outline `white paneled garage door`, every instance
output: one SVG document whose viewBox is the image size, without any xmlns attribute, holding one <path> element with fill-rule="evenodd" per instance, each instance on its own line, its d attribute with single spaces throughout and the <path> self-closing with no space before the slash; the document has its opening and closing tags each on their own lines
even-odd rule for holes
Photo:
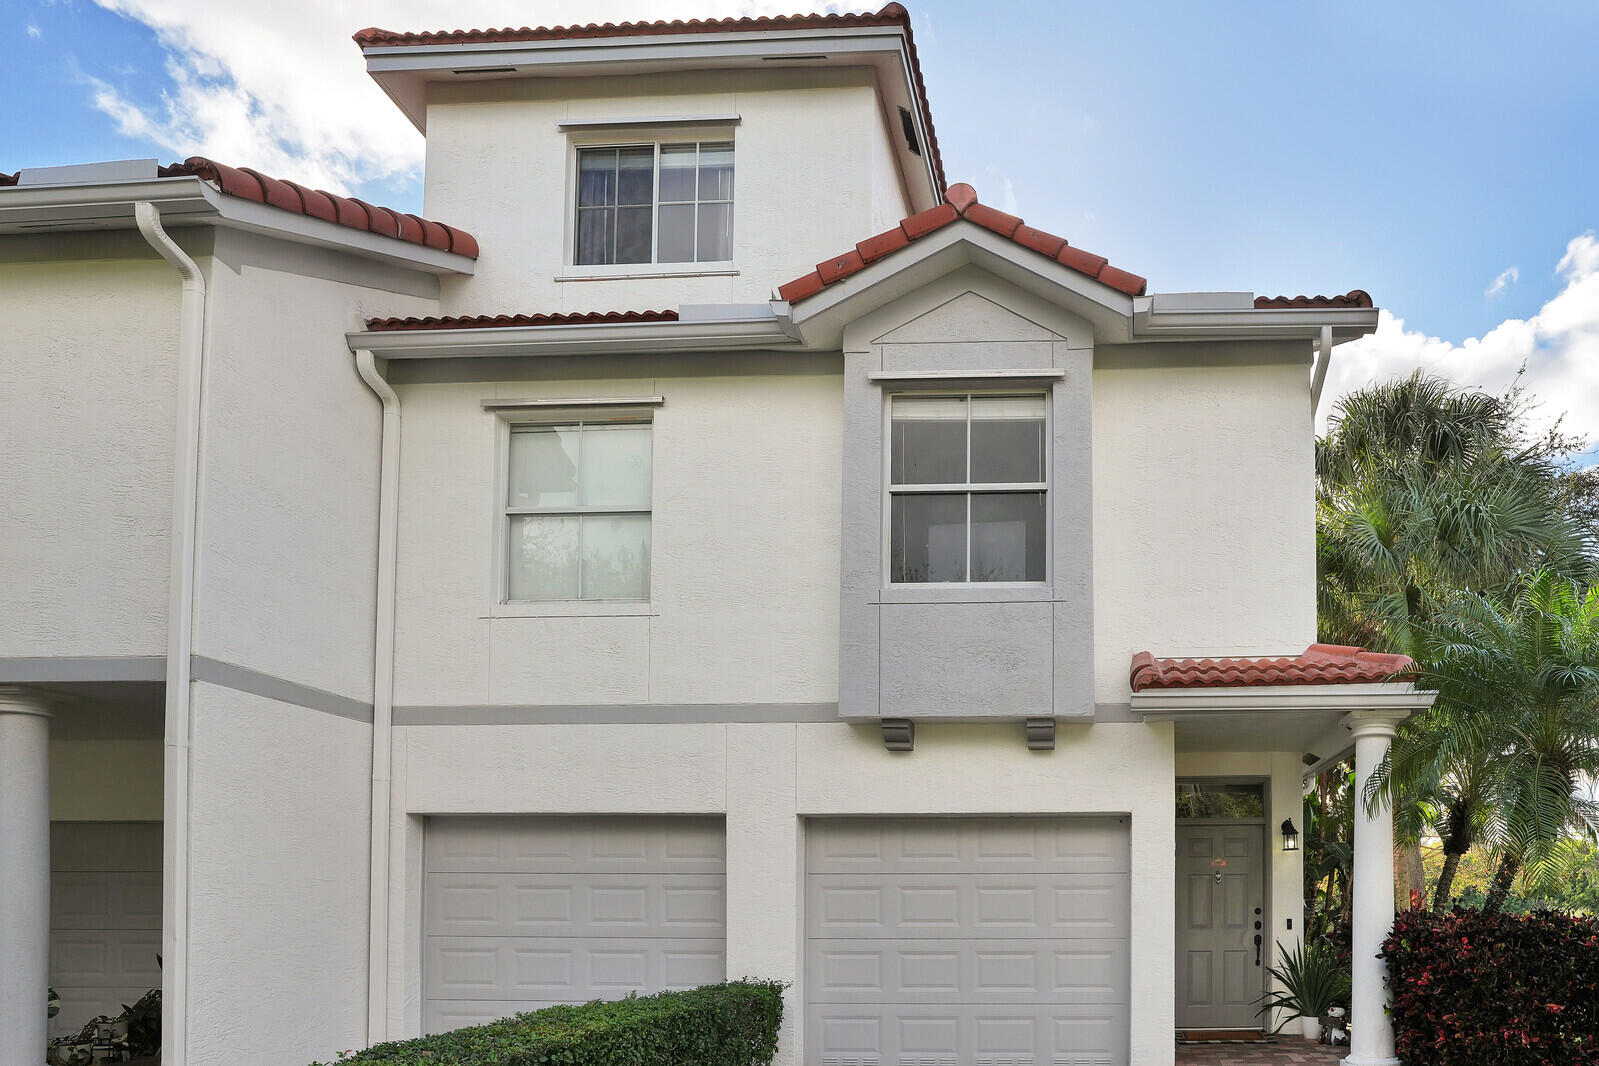
<svg viewBox="0 0 1599 1066">
<path fill-rule="evenodd" d="M 544 817 L 488 816 L 430 818 L 424 848 L 424 1027 L 427 1032 L 443 1031 L 549 1005 L 692 987 L 725 978 L 725 833 L 720 818 L 657 817 Z"/>
<path fill-rule="evenodd" d="M 162 981 L 157 957 L 161 949 L 162 901 L 162 831 L 160 823 L 56 822 L 51 825 L 51 868 L 50 982 L 61 998 L 61 1011 L 51 1023 L 52 1036 L 76 1031 L 89 1019 L 101 1014 L 116 1015 Z"/>
<path fill-rule="evenodd" d="M 814 1066 L 1126 1066 L 1129 1046 L 1129 851 L 1126 818 L 850 819 L 811 822 L 807 830 L 806 915 L 806 1061 Z"/>
</svg>

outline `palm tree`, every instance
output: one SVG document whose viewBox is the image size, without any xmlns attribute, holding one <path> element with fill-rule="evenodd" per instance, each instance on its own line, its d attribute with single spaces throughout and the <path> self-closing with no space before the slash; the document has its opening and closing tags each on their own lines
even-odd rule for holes
<svg viewBox="0 0 1599 1066">
<path fill-rule="evenodd" d="M 1573 445 L 1555 431 L 1538 438 L 1524 430 L 1525 407 L 1515 389 L 1503 396 L 1465 390 L 1420 372 L 1347 395 L 1332 412 L 1327 435 L 1316 442 L 1319 636 L 1321 640 L 1417 655 L 1422 632 L 1446 600 L 1459 589 L 1490 593 L 1506 590 L 1526 571 L 1541 567 L 1567 576 L 1586 572 L 1590 563 L 1591 532 L 1572 514 L 1586 498 L 1558 463 Z M 1459 762 L 1425 769 L 1412 763 L 1402 773 L 1412 787 L 1394 798 L 1398 841 L 1410 851 L 1410 888 L 1421 891 L 1419 837 L 1431 827 L 1444 839 L 1446 855 L 1443 907 L 1458 859 L 1492 825 L 1486 783 Z M 1393 758 L 1417 760 L 1434 751 L 1447 758 L 1454 747 L 1444 742 L 1450 727 L 1440 711 L 1421 716 L 1400 735 Z"/>
<path fill-rule="evenodd" d="M 1494 591 L 1508 587 L 1518 575 L 1537 567 L 1572 576 L 1585 571 L 1590 560 L 1585 530 L 1568 515 L 1562 472 L 1541 439 L 1527 441 L 1516 399 L 1468 391 L 1418 371 L 1408 377 L 1347 395 L 1336 407 L 1316 450 L 1320 629 L 1325 640 L 1409 653 L 1415 651 L 1415 630 L 1434 613 L 1440 598 L 1456 590 Z"/>
<path fill-rule="evenodd" d="M 1446 865 L 1434 898 L 1434 910 L 1448 906 L 1448 884 L 1463 848 L 1450 836 L 1491 844 L 1499 857 L 1485 908 L 1500 909 L 1519 872 L 1536 885 L 1546 885 L 1560 873 L 1573 833 L 1599 837 L 1599 811 L 1582 786 L 1599 771 L 1599 587 L 1589 589 L 1545 571 L 1523 577 L 1507 607 L 1478 592 L 1454 595 L 1428 629 L 1417 660 L 1421 683 L 1438 691 L 1437 713 L 1424 728 L 1408 732 L 1368 786 L 1367 802 L 1379 794 L 1442 792 L 1454 802 L 1445 818 Z"/>
</svg>

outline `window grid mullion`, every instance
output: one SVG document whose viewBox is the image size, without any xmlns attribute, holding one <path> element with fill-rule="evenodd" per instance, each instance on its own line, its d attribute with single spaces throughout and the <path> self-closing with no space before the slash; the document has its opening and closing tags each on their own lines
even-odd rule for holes
<svg viewBox="0 0 1599 1066">
<path fill-rule="evenodd" d="M 966 494 L 966 563 L 963 577 L 969 584 L 972 580 L 971 556 L 973 534 L 972 521 L 972 494 L 969 490 Z M 972 398 L 969 392 L 964 399 L 964 406 L 966 417 L 966 458 L 965 479 L 969 487 L 972 481 L 972 445 L 971 428 Z"/>
<path fill-rule="evenodd" d="M 658 242 L 660 227 L 659 215 L 660 204 L 659 180 L 661 167 L 662 145 L 658 140 L 654 145 L 654 170 L 651 194 L 652 210 L 651 265 L 659 263 Z"/>
<path fill-rule="evenodd" d="M 585 519 L 579 514 L 578 519 L 577 598 L 581 600 L 584 596 L 584 583 L 583 564 L 585 553 Z M 579 504 L 583 503 L 583 486 L 584 432 L 584 424 L 580 419 L 577 423 L 578 437 L 578 449 L 576 477 L 577 497 Z"/>
</svg>

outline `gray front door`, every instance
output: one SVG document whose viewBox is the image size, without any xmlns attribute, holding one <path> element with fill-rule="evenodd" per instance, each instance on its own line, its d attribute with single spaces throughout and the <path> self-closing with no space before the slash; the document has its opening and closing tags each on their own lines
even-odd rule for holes
<svg viewBox="0 0 1599 1066">
<path fill-rule="evenodd" d="M 1264 939 L 1263 825 L 1256 824 L 1177 823 L 1177 876 L 1176 1011 L 1178 1029 L 1260 1029 L 1259 1009 L 1271 947 Z"/>
</svg>

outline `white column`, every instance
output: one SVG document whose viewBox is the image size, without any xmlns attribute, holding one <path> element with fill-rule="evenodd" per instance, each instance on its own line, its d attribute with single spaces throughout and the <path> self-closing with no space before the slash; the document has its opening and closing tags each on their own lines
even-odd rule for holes
<svg viewBox="0 0 1599 1066">
<path fill-rule="evenodd" d="M 1352 1033 L 1350 1053 L 1343 1061 L 1344 1066 L 1397 1066 L 1393 1028 L 1387 1009 L 1386 964 L 1377 957 L 1393 923 L 1393 856 L 1394 834 L 1391 807 L 1385 802 L 1369 813 L 1364 800 L 1366 783 L 1386 755 L 1398 724 L 1406 718 L 1404 713 L 1363 711 L 1350 714 L 1347 721 L 1355 741 L 1355 805 L 1353 856 L 1352 957 Z"/>
<path fill-rule="evenodd" d="M 43 1064 L 47 1041 L 47 992 L 49 971 L 50 877 L 48 757 L 49 741 L 49 702 L 43 695 L 19 686 L 0 686 L 0 907 L 4 907 L 0 928 L 0 1063 Z"/>
</svg>

